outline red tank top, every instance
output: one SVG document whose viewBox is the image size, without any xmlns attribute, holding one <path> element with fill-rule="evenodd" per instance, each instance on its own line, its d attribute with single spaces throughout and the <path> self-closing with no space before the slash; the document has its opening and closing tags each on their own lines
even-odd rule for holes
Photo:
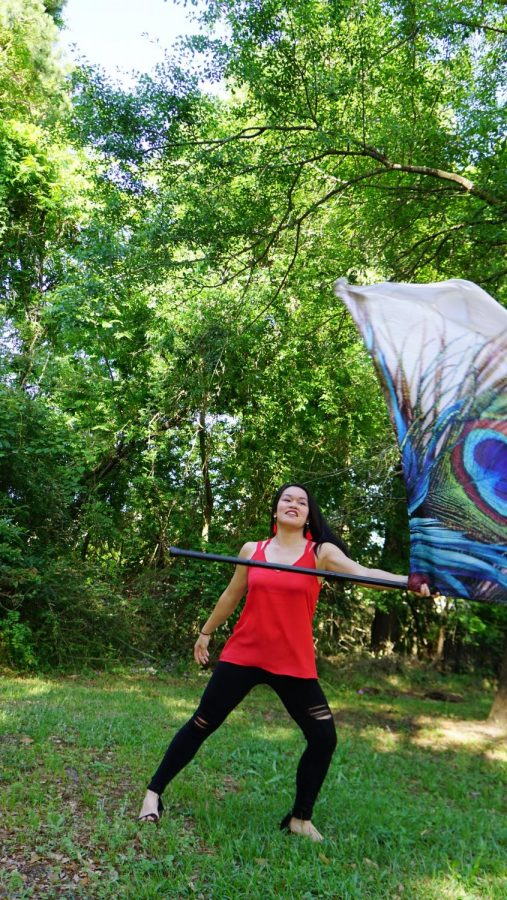
<svg viewBox="0 0 507 900">
<path fill-rule="evenodd" d="M 245 605 L 238 621 L 220 656 L 221 660 L 241 665 L 259 667 L 276 674 L 282 674 L 305 678 L 317 678 L 313 640 L 312 622 L 321 585 L 317 577 L 312 576 L 251 567 L 248 571 L 248 590 Z M 294 563 L 295 567 L 315 568 L 315 559 L 312 541 L 308 541 L 302 556 Z M 266 561 L 265 550 L 270 540 L 258 543 L 251 560 Z"/>
</svg>

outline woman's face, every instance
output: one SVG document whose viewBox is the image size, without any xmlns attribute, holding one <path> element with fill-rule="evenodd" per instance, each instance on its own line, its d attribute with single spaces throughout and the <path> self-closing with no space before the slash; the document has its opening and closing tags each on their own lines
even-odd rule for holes
<svg viewBox="0 0 507 900">
<path fill-rule="evenodd" d="M 309 510 L 308 498 L 306 492 L 301 488 L 290 486 L 283 491 L 278 502 L 276 511 L 278 524 L 299 529 L 303 529 L 308 520 Z"/>
</svg>

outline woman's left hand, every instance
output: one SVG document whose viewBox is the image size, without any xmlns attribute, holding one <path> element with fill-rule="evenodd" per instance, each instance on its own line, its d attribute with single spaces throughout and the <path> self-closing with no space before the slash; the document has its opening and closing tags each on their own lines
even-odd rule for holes
<svg viewBox="0 0 507 900">
<path fill-rule="evenodd" d="M 426 575 L 418 573 L 411 573 L 408 578 L 407 586 L 408 590 L 418 595 L 427 597 L 431 596 L 430 586 Z"/>
<path fill-rule="evenodd" d="M 209 656 L 208 647 L 210 639 L 209 635 L 200 634 L 194 646 L 194 657 L 196 662 L 201 665 L 206 665 L 209 661 Z"/>
</svg>

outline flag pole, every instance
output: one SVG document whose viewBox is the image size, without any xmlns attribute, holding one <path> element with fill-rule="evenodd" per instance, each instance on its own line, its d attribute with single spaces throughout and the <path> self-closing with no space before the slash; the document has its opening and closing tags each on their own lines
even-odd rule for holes
<svg viewBox="0 0 507 900">
<path fill-rule="evenodd" d="M 316 577 L 322 577 L 328 580 L 350 582 L 372 588 L 378 587 L 383 589 L 388 588 L 402 590 L 408 590 L 407 585 L 391 580 L 385 580 L 364 576 L 355 576 L 348 574 L 331 571 L 292 565 L 270 563 L 261 561 L 198 551 L 174 547 L 169 547 L 169 554 L 174 557 L 181 557 L 200 560 L 208 562 L 216 562 L 271 570 L 288 572 L 294 574 L 310 575 Z"/>
</svg>

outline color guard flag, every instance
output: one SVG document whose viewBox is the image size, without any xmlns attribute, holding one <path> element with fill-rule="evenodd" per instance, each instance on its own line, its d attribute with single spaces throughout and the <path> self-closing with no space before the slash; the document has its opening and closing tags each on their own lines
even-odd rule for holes
<svg viewBox="0 0 507 900">
<path fill-rule="evenodd" d="M 427 575 L 431 585 L 446 595 L 507 605 L 507 311 L 475 283 L 454 279 L 436 284 L 377 284 L 367 287 L 352 286 L 341 280 L 335 283 L 335 293 L 344 300 L 372 356 L 387 401 L 400 446 L 408 503 L 410 535 L 410 571 Z"/>
</svg>

